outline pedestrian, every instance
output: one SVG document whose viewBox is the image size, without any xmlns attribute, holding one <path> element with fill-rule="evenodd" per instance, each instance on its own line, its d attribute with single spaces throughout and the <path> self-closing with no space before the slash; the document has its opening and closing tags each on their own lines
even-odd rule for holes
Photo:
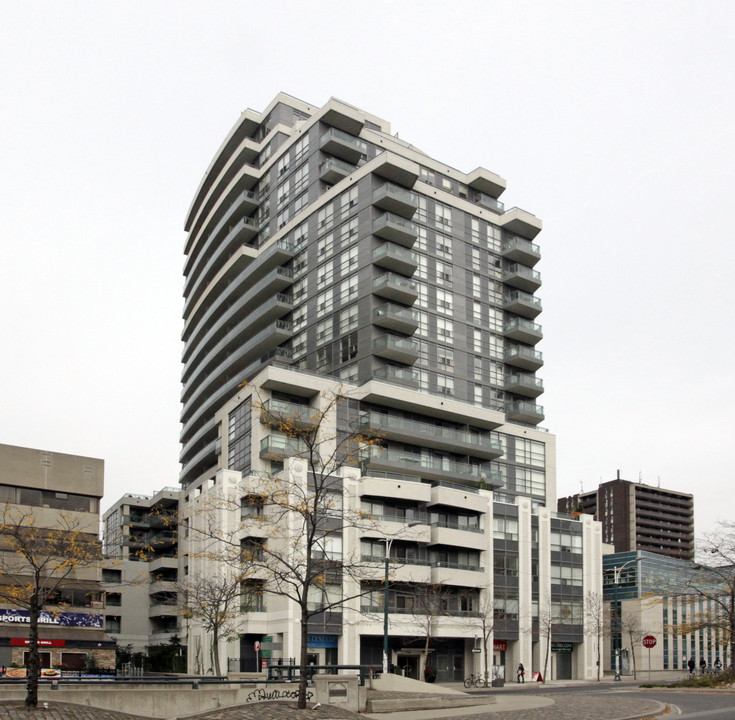
<svg viewBox="0 0 735 720">
<path fill-rule="evenodd" d="M 715 659 L 714 666 L 715 670 L 719 673 L 722 669 L 722 665 L 721 661 L 719 657 Z"/>
<path fill-rule="evenodd" d="M 703 657 L 702 657 L 699 664 L 701 673 L 703 676 L 707 667 L 707 663 Z"/>
<path fill-rule="evenodd" d="M 693 657 L 690 657 L 688 661 L 687 666 L 689 670 L 690 675 L 694 674 L 695 664 Z"/>
<path fill-rule="evenodd" d="M 522 663 L 519 663 L 519 665 L 517 671 L 517 683 L 524 683 L 525 681 L 525 671 L 524 667 Z"/>
</svg>

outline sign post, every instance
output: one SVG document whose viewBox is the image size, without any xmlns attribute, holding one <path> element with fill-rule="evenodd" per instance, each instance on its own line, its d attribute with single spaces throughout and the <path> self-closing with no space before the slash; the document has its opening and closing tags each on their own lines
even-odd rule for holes
<svg viewBox="0 0 735 720">
<path fill-rule="evenodd" d="M 655 646 L 657 641 L 655 637 L 651 635 L 648 635 L 643 638 L 642 643 L 644 647 L 648 649 L 648 676 L 649 684 L 651 681 L 651 649 Z"/>
<path fill-rule="evenodd" d="M 261 642 L 256 640 L 254 643 L 254 649 L 256 653 L 256 673 L 260 667 L 261 669 L 261 665 L 259 657 L 259 653 L 261 648 Z"/>
</svg>

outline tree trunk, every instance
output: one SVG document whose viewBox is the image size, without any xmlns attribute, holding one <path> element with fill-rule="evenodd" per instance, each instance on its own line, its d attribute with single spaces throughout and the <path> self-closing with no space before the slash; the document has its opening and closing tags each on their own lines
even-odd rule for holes
<svg viewBox="0 0 735 720">
<path fill-rule="evenodd" d="M 214 663 L 215 677 L 221 677 L 221 673 L 219 653 L 219 637 L 218 628 L 216 625 L 213 629 L 213 645 Z"/>
<path fill-rule="evenodd" d="M 548 663 L 550 652 L 550 647 L 551 643 L 550 636 L 546 638 L 547 640 L 547 644 L 544 662 L 543 683 L 545 684 L 547 680 L 547 673 Z"/>
<path fill-rule="evenodd" d="M 300 709 L 306 709 L 306 698 L 309 668 L 308 663 L 308 649 L 307 645 L 308 637 L 308 610 L 306 606 L 306 597 L 302 600 L 301 615 L 301 631 L 300 664 L 299 662 L 300 671 L 297 706 Z"/>
<path fill-rule="evenodd" d="M 488 637 L 483 629 L 483 638 L 484 660 L 485 667 L 484 672 L 484 686 L 488 687 L 489 672 L 488 657 Z"/>
<path fill-rule="evenodd" d="M 27 672 L 27 695 L 25 701 L 27 707 L 37 707 L 38 703 L 38 690 L 40 666 L 40 661 L 38 643 L 38 625 L 40 610 L 38 600 L 38 596 L 35 592 L 31 597 L 29 608 L 29 638 Z"/>
</svg>

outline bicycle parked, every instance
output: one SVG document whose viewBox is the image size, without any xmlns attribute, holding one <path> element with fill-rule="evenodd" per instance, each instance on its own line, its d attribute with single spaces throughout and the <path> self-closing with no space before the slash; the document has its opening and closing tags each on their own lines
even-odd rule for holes
<svg viewBox="0 0 735 720">
<path fill-rule="evenodd" d="M 484 680 L 481 676 L 471 673 L 469 677 L 465 678 L 464 683 L 464 687 L 470 689 L 468 688 L 474 687 L 478 688 L 483 687 Z"/>
</svg>

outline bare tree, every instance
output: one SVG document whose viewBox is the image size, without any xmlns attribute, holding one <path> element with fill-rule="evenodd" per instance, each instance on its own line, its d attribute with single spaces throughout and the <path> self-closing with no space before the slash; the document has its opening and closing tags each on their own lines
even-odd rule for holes
<svg viewBox="0 0 735 720">
<path fill-rule="evenodd" d="M 363 451 L 378 442 L 377 433 L 359 426 L 337 427 L 338 405 L 346 400 L 339 389 L 320 395 L 318 408 L 270 400 L 263 401 L 254 389 L 252 403 L 262 422 L 272 428 L 279 455 L 285 462 L 284 470 L 278 473 L 250 474 L 239 489 L 237 497 L 220 495 L 201 502 L 189 517 L 182 520 L 186 525 L 185 532 L 197 548 L 191 555 L 228 564 L 236 569 L 250 568 L 264 581 L 267 593 L 291 600 L 298 607 L 300 640 L 298 708 L 305 708 L 309 674 L 307 639 L 310 622 L 328 622 L 331 614 L 367 591 L 360 582 L 374 572 L 374 564 L 362 562 L 358 551 L 351 557 L 343 556 L 342 535 L 345 529 L 376 527 L 376 521 L 363 513 L 344 507 L 344 475 L 348 467 L 358 465 Z M 222 530 L 221 512 L 240 512 L 242 520 L 236 529 Z"/>
<path fill-rule="evenodd" d="M 186 581 L 179 586 L 179 592 L 183 600 L 183 617 L 198 620 L 205 631 L 212 633 L 212 651 L 215 676 L 222 676 L 220 664 L 219 649 L 220 642 L 237 636 L 239 624 L 242 619 L 242 609 L 240 603 L 242 585 L 244 578 L 242 573 L 233 572 L 231 568 L 223 568 L 219 572 L 205 576 L 199 574 L 188 577 Z"/>
<path fill-rule="evenodd" d="M 695 632 L 701 629 L 711 629 L 724 639 L 729 651 L 729 665 L 735 663 L 735 522 L 720 522 L 714 531 L 701 538 L 698 544 L 697 557 L 699 561 L 695 566 L 691 577 L 687 583 L 687 591 L 693 596 L 704 600 L 702 611 L 694 611 L 695 604 L 692 604 L 692 612 L 687 621 L 678 626 L 678 632 L 683 634 Z"/>
<path fill-rule="evenodd" d="M 550 656 L 551 644 L 551 640 L 553 632 L 553 626 L 556 621 L 553 616 L 550 603 L 547 603 L 547 607 L 539 612 L 539 638 L 545 640 L 544 668 L 542 676 L 543 678 L 542 682 L 545 684 L 547 680 L 547 673 Z"/>
<path fill-rule="evenodd" d="M 635 650 L 642 641 L 646 632 L 642 630 L 639 618 L 629 613 L 621 618 L 620 622 L 621 632 L 627 633 L 629 638 L 633 663 L 633 678 L 637 679 L 636 655 Z"/>
<path fill-rule="evenodd" d="M 609 613 L 606 611 L 601 594 L 590 591 L 587 595 L 585 603 L 585 620 L 584 629 L 585 635 L 595 639 L 596 648 L 597 682 L 601 681 L 602 675 L 602 666 L 601 657 L 604 633 L 609 622 Z"/>
<path fill-rule="evenodd" d="M 477 611 L 470 613 L 467 617 L 466 621 L 469 627 L 479 633 L 482 640 L 484 668 L 484 686 L 488 686 L 490 668 L 489 655 L 489 643 L 495 629 L 498 620 L 502 620 L 505 611 L 496 602 L 491 589 L 485 588 L 482 593 L 479 603 Z"/>
<path fill-rule="evenodd" d="M 37 514 L 30 508 L 2 503 L 0 507 L 0 575 L 4 577 L 0 589 L 0 599 L 27 611 L 29 616 L 29 633 L 26 707 L 36 707 L 38 702 L 38 686 L 40 667 L 38 636 L 39 619 L 44 608 L 52 606 L 58 608 L 58 594 L 67 587 L 72 587 L 80 569 L 98 564 L 101 556 L 100 544 L 95 534 L 85 531 L 75 514 L 61 512 L 55 515 L 54 525 L 38 526 Z"/>
<path fill-rule="evenodd" d="M 429 660 L 431 642 L 435 635 L 439 618 L 450 614 L 448 608 L 451 597 L 451 591 L 441 584 L 415 584 L 413 594 L 413 621 L 419 629 L 424 640 L 424 661 L 423 676 L 428 681 L 431 667 Z"/>
</svg>

